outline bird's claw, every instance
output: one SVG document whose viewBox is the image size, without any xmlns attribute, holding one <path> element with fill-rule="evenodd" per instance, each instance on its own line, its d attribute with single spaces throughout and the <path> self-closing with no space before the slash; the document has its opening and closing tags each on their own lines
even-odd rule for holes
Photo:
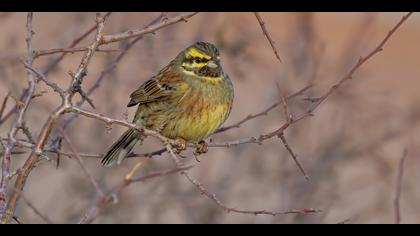
<svg viewBox="0 0 420 236">
<path fill-rule="evenodd" d="M 197 144 L 196 149 L 194 153 L 196 156 L 206 153 L 207 153 L 208 149 L 208 144 L 203 140 L 202 140 Z"/>
<path fill-rule="evenodd" d="M 177 138 L 175 141 L 174 147 L 175 151 L 176 154 L 180 154 L 183 151 L 187 149 L 187 141 L 181 138 Z"/>
</svg>

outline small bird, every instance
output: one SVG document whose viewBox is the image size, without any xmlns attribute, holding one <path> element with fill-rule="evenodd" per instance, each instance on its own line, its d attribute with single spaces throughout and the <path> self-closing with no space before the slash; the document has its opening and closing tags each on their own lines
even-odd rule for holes
<svg viewBox="0 0 420 236">
<path fill-rule="evenodd" d="M 231 111 L 234 95 L 233 85 L 228 75 L 224 72 L 220 63 L 220 57 L 218 49 L 212 44 L 207 42 L 197 42 L 182 51 L 154 77 L 144 83 L 130 95 L 131 99 L 127 107 L 138 106 L 133 122 L 139 127 L 144 127 L 158 132 L 166 137 L 183 141 L 184 147 L 187 142 L 205 145 L 202 152 L 206 152 L 206 144 L 203 140 L 214 133 L 227 119 Z M 120 164 L 138 142 L 142 143 L 145 136 L 135 129 L 129 129 L 112 145 L 104 156 L 101 162 L 104 166 L 110 166 L 115 163 Z"/>
</svg>

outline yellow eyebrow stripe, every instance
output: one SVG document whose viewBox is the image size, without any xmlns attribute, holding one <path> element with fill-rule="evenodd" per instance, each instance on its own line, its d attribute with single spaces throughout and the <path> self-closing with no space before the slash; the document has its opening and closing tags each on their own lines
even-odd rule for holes
<svg viewBox="0 0 420 236">
<path fill-rule="evenodd" d="M 194 48 L 192 48 L 188 53 L 189 55 L 193 57 L 197 57 L 204 58 L 210 60 L 211 58 L 211 57 L 200 52 Z"/>
</svg>

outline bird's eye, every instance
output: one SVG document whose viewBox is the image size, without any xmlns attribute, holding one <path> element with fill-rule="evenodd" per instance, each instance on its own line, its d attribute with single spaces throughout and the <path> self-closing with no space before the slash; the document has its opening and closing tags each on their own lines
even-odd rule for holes
<svg viewBox="0 0 420 236">
<path fill-rule="evenodd" d="M 201 63 L 201 59 L 195 59 L 194 62 L 198 64 L 199 63 Z"/>
</svg>

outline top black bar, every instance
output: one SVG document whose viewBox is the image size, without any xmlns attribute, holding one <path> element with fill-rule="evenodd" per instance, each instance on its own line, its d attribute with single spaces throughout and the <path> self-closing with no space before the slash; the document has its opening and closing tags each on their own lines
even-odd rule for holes
<svg viewBox="0 0 420 236">
<path fill-rule="evenodd" d="M 156 1 L 148 0 L 101 0 L 103 1 L 81 0 L 49 0 L 17 0 L 2 0 L 0 4 L 0 11 L 56 11 L 54 12 L 85 11 L 95 12 L 116 11 L 130 12 L 137 11 L 176 11 L 180 12 L 201 11 L 216 12 L 225 11 L 229 12 L 250 11 L 270 12 L 274 11 L 289 12 L 308 12 L 312 11 L 319 12 L 384 12 L 407 11 L 420 11 L 420 0 L 311 0 L 286 0 L 282 1 L 278 0 L 160 0 Z"/>
</svg>

